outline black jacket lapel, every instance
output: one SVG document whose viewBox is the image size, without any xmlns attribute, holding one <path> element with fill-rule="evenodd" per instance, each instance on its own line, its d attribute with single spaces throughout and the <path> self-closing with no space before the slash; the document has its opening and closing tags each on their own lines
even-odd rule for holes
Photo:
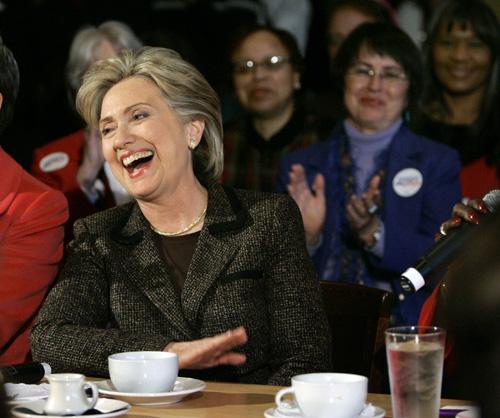
<svg viewBox="0 0 500 418">
<path fill-rule="evenodd" d="M 116 226 L 112 232 L 113 239 L 122 246 L 123 256 L 118 258 L 128 265 L 123 270 L 129 272 L 129 279 L 134 282 L 135 286 L 146 295 L 151 302 L 158 308 L 179 332 L 175 333 L 182 335 L 188 340 L 193 338 L 193 333 L 186 320 L 167 267 L 155 242 L 154 234 L 139 208 L 137 204 L 133 204 L 129 216 Z"/>
<path fill-rule="evenodd" d="M 199 241 L 191 262 L 182 294 L 182 303 L 186 317 L 192 324 L 196 319 L 198 311 L 208 290 L 224 273 L 227 267 L 236 255 L 240 245 L 238 232 L 246 228 L 252 221 L 246 209 L 242 207 L 241 203 L 232 189 L 223 187 L 219 185 L 212 185 L 209 189 L 209 197 L 206 220 L 200 236 Z"/>
</svg>

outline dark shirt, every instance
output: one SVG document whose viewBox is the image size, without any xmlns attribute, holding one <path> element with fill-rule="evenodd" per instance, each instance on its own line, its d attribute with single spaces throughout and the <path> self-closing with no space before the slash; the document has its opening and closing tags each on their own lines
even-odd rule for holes
<svg viewBox="0 0 500 418">
<path fill-rule="evenodd" d="M 164 257 L 167 264 L 171 270 L 174 280 L 173 284 L 178 295 L 180 295 L 183 289 L 190 263 L 196 247 L 200 233 L 199 231 L 194 233 L 180 236 L 171 237 L 163 236 L 159 234 L 154 234 L 162 254 Z"/>
<path fill-rule="evenodd" d="M 421 115 L 415 127 L 414 131 L 437 142 L 443 143 L 457 150 L 460 156 L 462 165 L 466 165 L 486 154 L 490 143 L 494 142 L 491 136 L 499 133 L 483 133 L 483 135 L 478 135 L 471 126 L 463 125 L 453 125 L 444 123 L 436 120 L 426 115 Z"/>
<path fill-rule="evenodd" d="M 423 114 L 415 120 L 414 128 L 416 132 L 433 140 L 447 145 L 457 150 L 460 156 L 462 166 L 461 175 L 462 196 L 469 198 L 481 197 L 490 190 L 498 188 L 500 184 L 500 123 L 490 116 L 481 129 L 467 125 L 454 125 L 443 123 Z"/>
<path fill-rule="evenodd" d="M 319 141 L 320 135 L 312 117 L 299 110 L 295 112 L 289 122 L 278 132 L 268 140 L 264 139 L 254 128 L 251 119 L 247 117 L 242 118 L 227 125 L 224 129 L 224 154 L 225 160 L 224 164 L 223 183 L 233 187 L 272 192 L 276 179 L 279 162 L 282 156 L 292 151 L 309 145 Z"/>
</svg>

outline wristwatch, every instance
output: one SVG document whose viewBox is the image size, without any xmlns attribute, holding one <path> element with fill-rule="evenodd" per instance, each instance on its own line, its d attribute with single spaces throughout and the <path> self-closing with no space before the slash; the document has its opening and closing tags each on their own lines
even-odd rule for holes
<svg viewBox="0 0 500 418">
<path fill-rule="evenodd" d="M 373 240 L 371 245 L 365 245 L 364 249 L 366 250 L 370 250 L 380 241 L 381 235 L 381 223 L 379 220 L 377 227 L 373 232 L 371 236 L 372 240 Z"/>
</svg>

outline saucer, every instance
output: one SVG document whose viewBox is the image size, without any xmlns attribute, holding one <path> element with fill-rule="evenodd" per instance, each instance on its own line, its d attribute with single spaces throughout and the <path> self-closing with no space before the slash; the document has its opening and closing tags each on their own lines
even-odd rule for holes
<svg viewBox="0 0 500 418">
<path fill-rule="evenodd" d="M 291 408 L 290 411 L 281 411 L 276 408 L 270 408 L 264 412 L 264 418 L 303 418 L 302 414 L 294 408 Z M 372 404 L 367 404 L 365 408 L 361 414 L 352 418 L 381 418 L 385 417 L 385 410 Z M 366 414 L 368 410 L 371 413 Z"/>
<path fill-rule="evenodd" d="M 155 393 L 140 393 L 120 392 L 115 389 L 112 383 L 109 379 L 95 382 L 101 394 L 117 399 L 119 399 L 135 405 L 143 405 L 154 406 L 167 405 L 179 402 L 180 400 L 189 395 L 203 390 L 206 386 L 205 382 L 197 379 L 178 377 L 175 383 L 173 390 L 169 392 Z"/>
<path fill-rule="evenodd" d="M 84 417 L 107 418 L 117 417 L 128 413 L 131 407 L 131 405 L 123 401 L 111 399 L 98 399 L 97 403 L 94 409 L 98 410 L 100 413 L 93 414 L 85 413 Z M 21 418 L 37 418 L 41 417 L 48 418 L 61 418 L 61 416 L 49 415 L 45 415 L 44 410 L 47 400 L 40 400 L 16 405 L 11 410 L 11 415 Z"/>
<path fill-rule="evenodd" d="M 16 405 L 22 403 L 40 400 L 47 398 L 49 389 L 49 384 L 45 383 L 39 384 L 27 384 L 21 383 L 17 384 L 13 383 L 6 383 L 4 386 L 8 405 Z"/>
<path fill-rule="evenodd" d="M 479 408 L 471 407 L 470 408 L 470 409 L 461 412 L 456 415 L 456 418 L 478 418 L 480 417 L 480 413 Z"/>
</svg>

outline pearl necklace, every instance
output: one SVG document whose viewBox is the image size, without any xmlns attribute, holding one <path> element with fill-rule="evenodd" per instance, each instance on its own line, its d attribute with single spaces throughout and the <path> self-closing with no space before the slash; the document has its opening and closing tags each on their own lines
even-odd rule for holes
<svg viewBox="0 0 500 418">
<path fill-rule="evenodd" d="M 178 231 L 172 232 L 165 232 L 158 229 L 154 227 L 154 226 L 150 224 L 150 226 L 152 230 L 160 235 L 168 237 L 173 237 L 181 235 L 187 232 L 193 228 L 200 223 L 206 213 L 207 209 L 207 207 L 206 206 L 199 216 L 194 219 L 189 225 L 182 229 Z"/>
</svg>

